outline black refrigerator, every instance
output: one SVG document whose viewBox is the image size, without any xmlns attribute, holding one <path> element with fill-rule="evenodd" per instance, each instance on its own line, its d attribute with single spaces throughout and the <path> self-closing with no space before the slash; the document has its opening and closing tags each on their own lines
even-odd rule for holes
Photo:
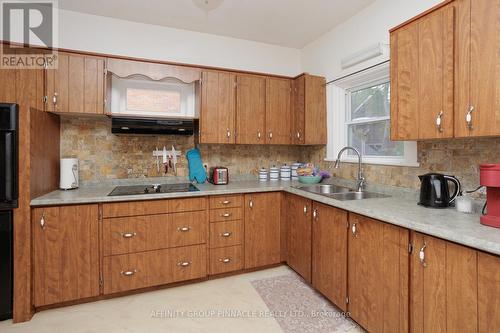
<svg viewBox="0 0 500 333">
<path fill-rule="evenodd" d="M 0 320 L 12 318 L 13 278 L 13 210 L 18 207 L 18 149 L 19 109 L 17 104 L 0 103 Z"/>
</svg>

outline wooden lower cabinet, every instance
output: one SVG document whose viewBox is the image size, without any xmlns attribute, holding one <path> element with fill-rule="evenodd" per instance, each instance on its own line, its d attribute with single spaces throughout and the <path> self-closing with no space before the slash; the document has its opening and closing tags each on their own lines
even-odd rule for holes
<svg viewBox="0 0 500 333">
<path fill-rule="evenodd" d="M 409 261 L 408 256 L 409 230 L 355 214 L 349 214 L 350 227 L 348 239 L 348 309 L 353 319 L 369 332 L 408 332 L 408 267 Z"/>
<path fill-rule="evenodd" d="M 288 233 L 287 260 L 288 265 L 304 278 L 307 282 L 311 282 L 311 271 L 312 243 L 311 239 L 312 233 L 311 219 L 312 205 L 312 201 L 299 196 L 290 194 L 285 196 L 287 213 L 286 213 Z"/>
<path fill-rule="evenodd" d="M 440 239 L 415 232 L 411 234 L 414 250 L 411 257 L 410 298 L 411 317 L 410 326 L 410 332 L 478 332 L 478 255 L 476 250 Z"/>
<path fill-rule="evenodd" d="M 259 267 L 279 263 L 281 258 L 280 255 L 281 248 L 280 239 L 280 216 L 281 212 L 280 207 L 281 193 L 277 192 L 272 192 L 268 193 L 263 193 L 249 194 L 245 195 L 244 239 L 245 265 L 246 269 Z"/>
<path fill-rule="evenodd" d="M 479 332 L 496 332 L 500 331 L 500 257 L 480 252 L 478 252 L 478 324 Z"/>
<path fill-rule="evenodd" d="M 99 236 L 98 226 L 99 222 L 97 205 L 79 205 L 73 206 L 38 208 L 32 210 L 34 285 L 34 306 L 36 307 L 75 300 L 91 297 L 99 295 Z"/>
<path fill-rule="evenodd" d="M 340 308 L 345 311 L 347 306 L 346 302 L 347 286 L 347 246 L 348 214 L 346 211 L 315 202 L 313 206 L 312 241 L 312 284 L 314 288 L 320 292 Z"/>
<path fill-rule="evenodd" d="M 240 244 L 236 246 L 234 246 L 212 249 L 210 249 L 210 274 L 213 275 L 235 271 L 243 269 L 243 263 L 244 259 L 243 254 L 243 248 Z"/>
<path fill-rule="evenodd" d="M 183 247 L 168 249 L 105 257 L 103 263 L 104 285 L 104 294 L 109 294 L 148 287 L 189 280 L 206 277 L 207 273 L 207 266 L 206 245 L 196 245 L 194 246 Z"/>
</svg>

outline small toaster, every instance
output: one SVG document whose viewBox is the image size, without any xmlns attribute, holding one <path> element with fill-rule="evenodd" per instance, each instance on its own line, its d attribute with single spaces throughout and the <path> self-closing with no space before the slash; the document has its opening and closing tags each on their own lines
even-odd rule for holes
<svg viewBox="0 0 500 333">
<path fill-rule="evenodd" d="M 229 177 L 228 168 L 224 167 L 214 167 L 210 168 L 210 177 L 211 183 L 215 184 L 216 185 L 224 185 L 228 184 L 229 180 Z"/>
</svg>

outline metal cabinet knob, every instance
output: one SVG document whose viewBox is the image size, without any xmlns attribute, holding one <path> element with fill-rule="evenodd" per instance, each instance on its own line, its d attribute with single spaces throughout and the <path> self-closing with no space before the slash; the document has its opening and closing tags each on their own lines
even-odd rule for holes
<svg viewBox="0 0 500 333">
<path fill-rule="evenodd" d="M 58 99 L 58 93 L 54 93 L 52 100 L 54 105 L 57 105 Z"/>
<path fill-rule="evenodd" d="M 225 264 L 230 263 L 231 261 L 231 259 L 229 258 L 220 258 L 219 261 Z"/>
<path fill-rule="evenodd" d="M 191 262 L 187 261 L 183 261 L 185 262 L 178 262 L 177 265 L 181 267 L 187 267 L 191 265 Z"/>
<path fill-rule="evenodd" d="M 43 212 L 40 220 L 40 225 L 42 230 L 46 229 L 45 228 L 46 221 L 45 220 L 45 215 Z"/>
<path fill-rule="evenodd" d="M 467 127 L 470 131 L 471 130 L 473 129 L 472 114 L 475 109 L 474 106 L 471 105 L 468 110 L 466 114 L 466 119 Z"/>
<path fill-rule="evenodd" d="M 218 203 L 225 205 L 227 205 L 231 203 L 231 201 L 227 200 L 223 200 L 225 201 L 221 201 Z"/>
<path fill-rule="evenodd" d="M 121 271 L 121 275 L 128 277 L 130 277 L 136 274 L 137 272 L 137 270 L 135 269 L 133 270 L 125 271 Z"/>
<path fill-rule="evenodd" d="M 297 139 L 300 139 L 301 136 L 299 131 L 298 133 L 297 131 L 296 135 Z"/>
<path fill-rule="evenodd" d="M 317 209 L 314 209 L 313 212 L 313 218 L 316 219 L 317 219 L 318 215 L 318 213 Z"/>
<path fill-rule="evenodd" d="M 249 202 L 249 208 L 253 208 L 253 202 L 251 199 Z"/>
<path fill-rule="evenodd" d="M 191 230 L 191 227 L 187 226 L 185 227 L 179 227 L 177 230 L 180 232 L 187 232 Z"/>
<path fill-rule="evenodd" d="M 227 138 L 229 139 L 231 135 L 229 128 L 227 130 Z"/>
<path fill-rule="evenodd" d="M 427 242 L 425 240 L 419 252 L 419 259 L 422 266 L 425 267 L 427 266 L 427 264 L 425 260 L 425 250 L 427 246 Z"/>
<path fill-rule="evenodd" d="M 303 211 L 305 215 L 307 215 L 308 211 L 307 205 L 304 205 Z"/>
<path fill-rule="evenodd" d="M 133 232 L 129 233 L 121 233 L 121 236 L 126 239 L 129 239 L 134 237 L 138 234 L 136 232 Z"/>
<path fill-rule="evenodd" d="M 258 130 L 257 135 L 258 140 L 262 139 L 261 138 L 261 132 L 259 131 Z"/>
<path fill-rule="evenodd" d="M 224 232 L 220 234 L 221 237 L 225 237 L 226 238 L 231 236 L 233 234 L 230 232 Z"/>
<path fill-rule="evenodd" d="M 224 213 L 219 215 L 222 217 L 230 217 L 231 215 L 231 213 Z"/>
<path fill-rule="evenodd" d="M 357 224 L 355 223 L 353 223 L 351 227 L 351 231 L 354 236 L 357 237 L 358 237 L 357 230 Z"/>
<path fill-rule="evenodd" d="M 442 123 L 443 111 L 440 111 L 440 112 L 437 117 L 436 120 L 436 127 L 439 132 L 443 132 Z"/>
<path fill-rule="evenodd" d="M 273 134 L 271 130 L 269 133 L 269 139 L 272 139 L 273 138 Z"/>
</svg>

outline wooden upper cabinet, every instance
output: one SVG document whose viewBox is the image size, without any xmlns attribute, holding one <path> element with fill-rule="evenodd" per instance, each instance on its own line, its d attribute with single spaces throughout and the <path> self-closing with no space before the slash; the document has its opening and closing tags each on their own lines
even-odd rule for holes
<svg viewBox="0 0 500 333">
<path fill-rule="evenodd" d="M 281 258 L 280 253 L 281 249 L 280 236 L 280 207 L 281 193 L 277 192 L 265 193 L 249 194 L 245 195 L 245 216 L 244 220 L 245 238 L 244 246 L 245 258 L 245 267 L 246 269 L 259 267 L 279 263 Z"/>
<path fill-rule="evenodd" d="M 98 57 L 59 52 L 58 57 L 58 69 L 45 69 L 45 91 L 46 100 L 45 107 L 46 111 L 62 113 L 99 114 L 104 114 L 104 96 L 105 92 L 104 75 L 104 59 Z"/>
<path fill-rule="evenodd" d="M 98 205 L 82 205 L 80 206 L 72 206 L 41 208 L 33 209 L 32 213 L 34 286 L 34 303 L 35 307 L 91 297 L 99 295 L 99 243 L 98 220 Z"/>
<path fill-rule="evenodd" d="M 491 136 L 500 135 L 500 100 L 499 96 L 500 86 L 500 41 L 498 37 L 500 33 L 500 0 L 463 0 L 457 2 L 457 7 L 460 12 L 457 65 L 458 88 L 457 86 L 458 104 L 456 111 L 455 132 L 457 137 L 478 136 Z"/>
<path fill-rule="evenodd" d="M 273 78 L 268 77 L 266 81 L 266 129 L 267 143 L 272 144 L 291 144 L 291 111 L 292 81 L 288 79 Z"/>
<path fill-rule="evenodd" d="M 413 252 L 411 256 L 410 271 L 410 303 L 411 313 L 410 332 L 478 332 L 478 265 L 477 251 L 443 240 L 412 231 Z M 494 288 L 488 289 L 491 297 L 498 298 L 498 292 L 495 297 Z M 495 319 L 488 317 L 484 323 Z M 479 330 L 481 332 L 487 332 L 491 330 Z M 487 296 L 484 300 L 488 303 Z M 489 309 L 487 311 L 497 311 Z"/>
<path fill-rule="evenodd" d="M 287 219 L 286 223 L 288 229 L 287 264 L 308 282 L 311 282 L 312 234 L 312 204 L 311 200 L 299 196 L 291 195 L 286 195 Z"/>
<path fill-rule="evenodd" d="M 236 75 L 231 73 L 207 71 L 202 74 L 201 106 L 200 121 L 200 143 L 214 143 L 218 144 L 231 143 L 235 143 L 236 99 Z"/>
<path fill-rule="evenodd" d="M 265 117 L 266 115 L 266 78 L 252 75 L 237 75 L 237 81 L 236 126 L 236 143 L 241 144 L 266 144 L 266 139 Z"/>
<path fill-rule="evenodd" d="M 408 332 L 408 269 L 409 260 L 408 256 L 409 230 L 355 214 L 349 213 L 350 228 L 348 239 L 348 309 L 353 319 L 370 332 Z"/>
<path fill-rule="evenodd" d="M 307 74 L 303 74 L 294 80 L 292 118 L 292 135 L 294 144 L 317 145 L 327 144 L 326 89 L 326 82 L 324 77 L 314 76 Z"/>
<path fill-rule="evenodd" d="M 347 246 L 348 216 L 347 212 L 336 208 L 315 202 L 313 205 L 312 242 L 312 283 L 314 287 L 345 312 L 347 309 L 346 299 L 347 289 Z"/>
<path fill-rule="evenodd" d="M 449 4 L 419 18 L 391 32 L 391 139 L 396 140 L 407 140 L 448 138 L 453 137 L 454 99 L 454 78 L 455 8 L 453 4 Z"/>
</svg>

